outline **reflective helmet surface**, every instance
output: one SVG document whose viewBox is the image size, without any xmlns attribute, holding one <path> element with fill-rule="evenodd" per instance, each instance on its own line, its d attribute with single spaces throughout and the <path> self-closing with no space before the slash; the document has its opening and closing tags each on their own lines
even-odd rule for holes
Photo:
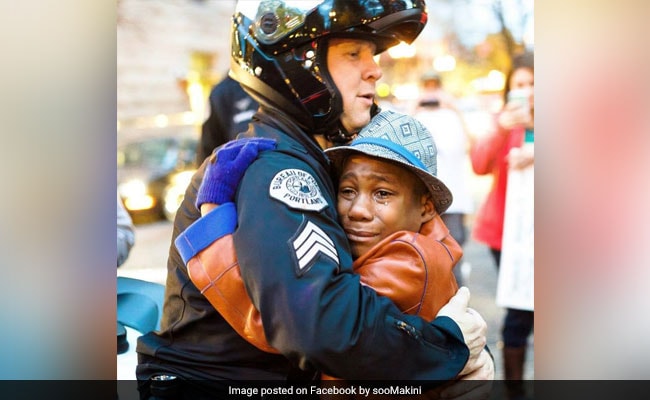
<svg viewBox="0 0 650 400">
<path fill-rule="evenodd" d="M 343 107 L 341 97 L 327 70 L 326 59 L 326 39 L 333 37 L 345 37 L 369 40 L 377 45 L 377 54 L 402 41 L 410 44 L 421 32 L 427 20 L 424 0 L 272 0 L 252 1 L 240 0 L 233 15 L 231 63 L 231 75 L 261 104 L 281 109 L 293 117 L 311 133 L 325 133 L 337 126 Z"/>
</svg>

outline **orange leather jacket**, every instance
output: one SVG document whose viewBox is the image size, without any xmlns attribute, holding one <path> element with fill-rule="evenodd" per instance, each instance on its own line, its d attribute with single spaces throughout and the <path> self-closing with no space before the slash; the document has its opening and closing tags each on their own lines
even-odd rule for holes
<svg viewBox="0 0 650 400">
<path fill-rule="evenodd" d="M 423 225 L 420 232 L 399 231 L 387 237 L 353 263 L 354 271 L 360 275 L 361 283 L 372 288 L 380 294 L 390 298 L 405 313 L 418 315 L 428 320 L 433 320 L 440 309 L 459 289 L 452 270 L 463 254 L 461 247 L 452 236 L 440 216 L 436 215 L 433 219 Z M 190 278 L 195 285 L 239 335 L 258 348 L 266 352 L 279 353 L 266 340 L 260 315 L 248 296 L 241 276 L 231 235 L 226 235 L 211 244 L 188 261 L 187 266 Z"/>
</svg>

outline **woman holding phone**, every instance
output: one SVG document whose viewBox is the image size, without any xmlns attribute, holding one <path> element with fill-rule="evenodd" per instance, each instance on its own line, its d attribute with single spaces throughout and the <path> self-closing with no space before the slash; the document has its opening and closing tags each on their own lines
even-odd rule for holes
<svg viewBox="0 0 650 400">
<path fill-rule="evenodd" d="M 533 135 L 534 123 L 534 62 L 532 53 L 525 53 L 515 58 L 507 78 L 504 93 L 504 107 L 498 114 L 496 120 L 496 128 L 492 134 L 478 138 L 472 145 L 470 155 L 474 172 L 479 175 L 493 174 L 492 186 L 483 204 L 477 213 L 472 232 L 474 239 L 488 246 L 498 269 L 501 259 L 502 239 L 503 235 L 508 169 L 524 169 L 534 163 L 534 152 L 530 146 L 523 146 L 525 137 Z M 511 382 L 508 386 L 510 398 L 523 398 L 525 394 L 522 386 L 524 364 L 528 338 L 533 331 L 534 311 L 507 308 L 502 330 L 503 340 L 504 380 Z"/>
</svg>

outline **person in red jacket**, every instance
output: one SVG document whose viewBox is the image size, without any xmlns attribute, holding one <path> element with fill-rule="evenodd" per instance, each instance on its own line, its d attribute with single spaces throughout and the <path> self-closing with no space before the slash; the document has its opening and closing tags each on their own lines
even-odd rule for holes
<svg viewBox="0 0 650 400">
<path fill-rule="evenodd" d="M 470 155 L 474 172 L 479 175 L 491 174 L 493 178 L 492 186 L 484 202 L 476 215 L 472 234 L 475 240 L 488 245 L 498 269 L 501 257 L 508 172 L 509 168 L 520 169 L 532 165 L 534 161 L 534 153 L 522 149 L 526 131 L 532 132 L 534 125 L 534 64 L 532 54 L 526 53 L 514 59 L 512 68 L 506 80 L 504 107 L 496 117 L 496 130 L 490 135 L 476 139 L 471 148 Z M 507 308 L 502 332 L 504 344 L 503 352 L 505 380 L 519 381 L 523 380 L 523 369 L 528 338 L 533 329 L 534 312 Z M 508 95 L 514 89 L 529 91 L 528 108 L 516 100 L 507 101 Z"/>
</svg>

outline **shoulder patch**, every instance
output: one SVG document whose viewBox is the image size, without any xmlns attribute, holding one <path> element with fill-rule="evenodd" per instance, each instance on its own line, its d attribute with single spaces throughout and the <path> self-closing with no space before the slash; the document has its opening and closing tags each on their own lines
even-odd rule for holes
<svg viewBox="0 0 650 400">
<path fill-rule="evenodd" d="M 303 170 L 297 169 L 284 169 L 276 174 L 272 180 L 269 189 L 270 196 L 282 202 L 291 208 L 312 211 L 320 211 L 327 207 L 327 203 L 321 192 L 320 188 L 315 178 L 309 173 Z"/>
</svg>

